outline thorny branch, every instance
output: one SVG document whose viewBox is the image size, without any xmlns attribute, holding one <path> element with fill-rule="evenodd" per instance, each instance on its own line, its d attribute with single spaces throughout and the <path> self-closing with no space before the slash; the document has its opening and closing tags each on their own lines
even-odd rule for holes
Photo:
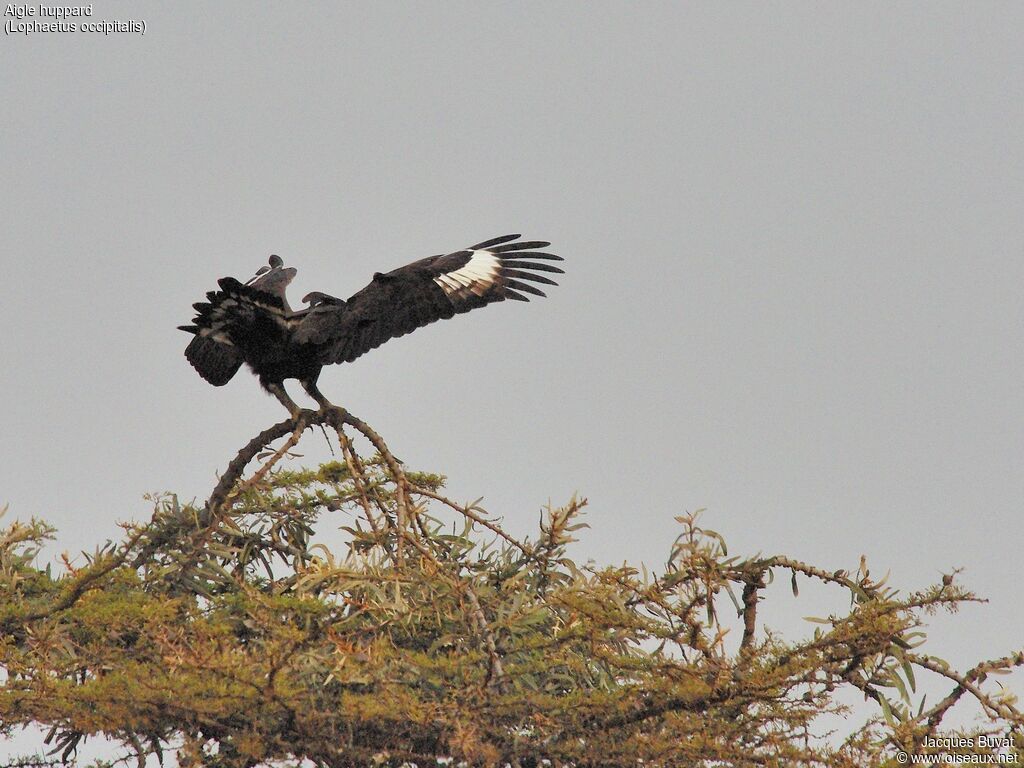
<svg viewBox="0 0 1024 768">
<path fill-rule="evenodd" d="M 930 727 L 937 725 L 942 715 L 965 692 L 970 693 L 986 711 L 995 716 L 1006 720 L 1020 727 L 1024 727 L 1024 715 L 1013 706 L 999 701 L 980 689 L 979 685 L 984 681 L 989 673 L 1003 671 L 1024 665 L 1024 651 L 1007 656 L 979 663 L 966 673 L 961 674 L 952 669 L 946 664 L 926 655 L 911 653 L 906 654 L 908 660 L 956 683 L 952 692 L 941 702 L 923 715 Z"/>
<path fill-rule="evenodd" d="M 381 533 L 381 528 L 372 510 L 367 490 L 367 485 L 365 477 L 365 469 L 360 462 L 348 437 L 342 428 L 337 431 L 345 462 L 357 491 L 359 500 L 368 522 L 375 534 L 379 537 Z"/>
</svg>

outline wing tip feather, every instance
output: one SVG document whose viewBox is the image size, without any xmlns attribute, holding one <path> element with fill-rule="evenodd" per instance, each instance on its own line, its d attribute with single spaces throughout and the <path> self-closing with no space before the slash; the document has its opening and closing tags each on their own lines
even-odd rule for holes
<svg viewBox="0 0 1024 768">
<path fill-rule="evenodd" d="M 501 236 L 489 239 L 475 245 L 470 246 L 468 250 L 482 250 L 508 242 L 520 238 L 522 235 L 518 233 Z"/>
</svg>

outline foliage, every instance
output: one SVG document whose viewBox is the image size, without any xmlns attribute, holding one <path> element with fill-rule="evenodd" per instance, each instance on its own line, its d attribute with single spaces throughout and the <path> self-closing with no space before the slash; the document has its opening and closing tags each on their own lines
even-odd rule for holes
<svg viewBox="0 0 1024 768">
<path fill-rule="evenodd" d="M 1024 663 L 1024 653 L 979 664 L 962 675 L 921 650 L 923 615 L 976 599 L 948 577 L 924 591 L 902 594 L 873 579 L 864 563 L 854 572 L 824 570 L 784 557 L 738 557 L 694 515 L 684 515 L 664 571 L 576 564 L 568 555 L 586 500 L 546 510 L 535 538 L 518 542 L 475 504 L 461 505 L 441 495 L 443 477 L 406 472 L 371 428 L 338 408 L 280 423 L 255 438 L 240 452 L 205 505 L 182 505 L 174 495 L 157 498 L 150 523 L 125 525 L 124 542 L 107 546 L 59 576 L 35 565 L 39 549 L 54 532 L 42 522 L 12 523 L 0 533 L 0 713 L 4 730 L 31 723 L 49 726 L 52 755 L 71 761 L 83 736 L 102 734 L 121 743 L 125 762 L 173 751 L 182 766 L 323 765 L 588 765 L 867 766 L 891 764 L 898 751 L 933 753 L 935 737 L 984 733 L 1017 738 L 1024 720 L 1011 693 L 992 689 L 986 678 Z M 849 610 L 816 621 L 811 636 L 788 642 L 764 629 L 759 603 L 771 577 L 817 581 L 850 596 Z M 279 464 L 314 423 L 334 428 L 344 460 L 307 470 L 286 470 Z M 842 692 L 853 690 L 878 713 L 840 736 L 821 737 L 823 715 L 848 713 Z M 963 697 L 979 703 L 983 718 L 971 732 L 945 730 L 942 719 Z M 947 679 L 950 693 L 936 704 L 912 708 L 917 678 L 925 674 Z M 361 460 L 345 428 L 363 433 L 378 453 Z M 316 534 L 343 521 L 344 541 L 327 547 Z M 245 481 L 241 472 L 255 458 L 262 466 Z"/>
</svg>

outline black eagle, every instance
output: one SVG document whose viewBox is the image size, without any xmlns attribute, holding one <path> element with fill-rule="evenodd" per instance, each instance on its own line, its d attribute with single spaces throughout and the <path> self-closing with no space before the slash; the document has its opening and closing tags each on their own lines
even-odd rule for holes
<svg viewBox="0 0 1024 768">
<path fill-rule="evenodd" d="M 446 255 L 430 256 L 387 273 L 375 273 L 371 283 L 345 301 L 317 291 L 302 298 L 307 307 L 293 311 L 286 300 L 286 289 L 298 271 L 275 256 L 245 284 L 228 276 L 218 281 L 220 290 L 207 292 L 207 301 L 196 303 L 193 324 L 179 328 L 194 335 L 184 355 L 204 380 L 217 387 L 227 383 L 243 363 L 248 364 L 263 386 L 295 416 L 300 409 L 283 388 L 285 379 L 298 379 L 306 392 L 323 408 L 333 407 L 316 386 L 323 365 L 350 362 L 387 341 L 433 322 L 505 299 L 528 301 L 527 295 L 546 296 L 534 283 L 558 285 L 542 273 L 563 273 L 561 269 L 545 262 L 563 260 L 559 256 L 541 251 L 551 244 L 543 241 L 519 241 L 519 234 L 495 238 Z"/>
</svg>

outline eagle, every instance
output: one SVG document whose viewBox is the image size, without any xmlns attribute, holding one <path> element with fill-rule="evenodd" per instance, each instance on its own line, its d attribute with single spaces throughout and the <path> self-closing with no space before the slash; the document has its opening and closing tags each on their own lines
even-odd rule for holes
<svg viewBox="0 0 1024 768">
<path fill-rule="evenodd" d="M 275 396 L 295 418 L 301 410 L 284 389 L 284 380 L 297 379 L 307 394 L 324 409 L 334 407 L 316 386 L 324 365 L 351 362 L 393 338 L 400 337 L 430 323 L 504 300 L 529 301 L 528 296 L 546 296 L 535 284 L 558 285 L 543 273 L 564 273 L 550 262 L 564 259 L 543 251 L 550 242 L 521 240 L 519 233 L 494 238 L 452 253 L 424 258 L 386 273 L 375 273 L 369 284 L 346 300 L 320 292 L 308 293 L 301 301 L 307 306 L 293 311 L 286 298 L 286 288 L 298 272 L 275 254 L 247 283 L 228 276 L 218 281 L 219 290 L 206 293 L 206 301 L 193 304 L 196 314 L 191 325 L 178 327 L 194 336 L 184 352 L 188 361 L 204 380 L 215 386 L 225 386 L 244 363 L 250 367 L 264 389 Z"/>
</svg>

